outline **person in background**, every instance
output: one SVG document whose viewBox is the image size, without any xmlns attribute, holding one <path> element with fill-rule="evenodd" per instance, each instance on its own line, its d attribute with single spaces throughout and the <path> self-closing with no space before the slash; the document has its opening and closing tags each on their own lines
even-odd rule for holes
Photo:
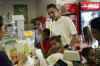
<svg viewBox="0 0 100 66">
<path fill-rule="evenodd" d="M 83 43 L 86 47 L 86 45 L 92 47 L 93 48 L 97 48 L 98 46 L 98 41 L 96 40 L 95 39 L 92 35 L 92 34 L 88 26 L 87 26 L 83 28 Z M 84 47 L 84 46 L 83 45 L 83 47 Z"/>
<path fill-rule="evenodd" d="M 42 39 L 41 37 L 40 43 L 38 47 L 39 49 L 40 47 L 42 51 L 43 53 L 45 57 L 51 47 L 50 40 L 49 42 L 50 36 L 50 30 L 46 28 L 45 28 L 42 33 Z"/>
<path fill-rule="evenodd" d="M 81 35 L 77 35 L 76 38 L 76 40 L 74 40 L 74 46 L 76 50 L 80 50 L 80 52 L 83 48 L 88 47 L 92 47 L 93 41 L 92 35 L 90 31 L 88 26 L 87 26 L 83 28 L 83 31 Z"/>
<path fill-rule="evenodd" d="M 61 37 L 60 35 L 56 36 L 52 36 L 50 39 L 51 47 L 49 51 L 48 52 L 48 56 L 52 55 L 50 54 L 59 53 L 64 53 L 64 49 L 62 44 Z"/>
<path fill-rule="evenodd" d="M 83 28 L 83 31 L 84 41 L 87 45 L 91 45 L 92 47 L 92 44 L 93 40 L 92 35 L 90 31 L 88 26 L 87 26 Z"/>
<path fill-rule="evenodd" d="M 86 59 L 82 54 L 82 50 L 87 47 L 92 47 L 93 43 L 93 39 L 90 31 L 88 26 L 87 26 L 83 28 L 82 39 L 79 47 L 80 49 L 79 51 L 80 53 L 81 62 L 82 64 L 86 63 Z"/>
<path fill-rule="evenodd" d="M 56 35 L 61 35 L 62 44 L 66 49 L 69 45 L 72 46 L 74 44 L 73 41 L 75 38 L 77 33 L 75 25 L 73 24 L 72 20 L 67 17 L 63 16 L 61 16 L 59 12 L 60 12 L 58 8 L 57 8 L 55 4 L 49 4 L 47 7 L 48 14 L 52 20 L 52 25 L 50 25 L 50 29 L 52 33 L 51 35 L 53 36 Z"/>
<path fill-rule="evenodd" d="M 80 43 L 80 44 L 81 45 L 76 48 L 79 49 L 81 61 L 82 64 L 86 63 L 86 59 L 82 56 L 82 52 L 83 48 L 90 47 L 92 47 L 93 43 L 93 38 L 90 30 L 88 26 L 86 26 L 83 28 L 83 32 L 81 36 L 82 38 L 80 39 L 82 39 Z"/>
<path fill-rule="evenodd" d="M 35 47 L 37 48 L 40 42 L 40 41 L 42 34 L 43 29 L 42 28 L 43 21 L 40 17 L 36 17 L 38 18 L 32 19 L 33 28 L 35 31 Z"/>
<path fill-rule="evenodd" d="M 90 21 L 92 22 L 90 22 L 91 30 L 92 34 L 95 39 L 98 40 L 98 44 L 99 42 L 98 47 L 100 46 L 100 17 L 98 17 L 96 18 Z M 98 64 L 98 60 L 99 62 L 100 60 L 100 56 L 98 56 L 98 53 L 100 53 L 100 51 L 97 51 L 97 48 L 96 50 L 96 54 L 95 52 L 96 58 L 96 62 L 97 66 L 100 66 L 100 62 Z"/>
<path fill-rule="evenodd" d="M 96 66 L 95 59 L 95 50 L 93 48 L 89 47 L 86 47 L 88 48 L 84 48 L 82 51 L 82 54 L 85 58 L 87 61 L 84 65 L 85 66 Z"/>
<path fill-rule="evenodd" d="M 4 50 L 2 50 L 2 44 L 0 42 L 0 66 L 13 66 L 12 62 L 10 61 Z M 0 17 L 0 41 L 1 41 L 5 33 L 5 25 L 3 23 L 3 19 L 1 15 Z"/>
</svg>

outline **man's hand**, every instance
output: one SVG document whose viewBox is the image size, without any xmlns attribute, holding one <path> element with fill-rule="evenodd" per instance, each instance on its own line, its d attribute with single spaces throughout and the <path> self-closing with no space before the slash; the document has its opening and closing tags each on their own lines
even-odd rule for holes
<svg viewBox="0 0 100 66">
<path fill-rule="evenodd" d="M 73 34 L 72 39 L 70 43 L 71 48 L 74 44 L 76 39 L 76 35 L 74 35 Z"/>
</svg>

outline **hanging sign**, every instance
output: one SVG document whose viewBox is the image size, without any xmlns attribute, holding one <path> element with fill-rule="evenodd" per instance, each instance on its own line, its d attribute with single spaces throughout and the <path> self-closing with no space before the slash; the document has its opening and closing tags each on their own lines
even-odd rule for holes
<svg viewBox="0 0 100 66">
<path fill-rule="evenodd" d="M 81 10 L 100 10 L 100 2 L 88 2 L 86 3 L 81 3 Z"/>
</svg>

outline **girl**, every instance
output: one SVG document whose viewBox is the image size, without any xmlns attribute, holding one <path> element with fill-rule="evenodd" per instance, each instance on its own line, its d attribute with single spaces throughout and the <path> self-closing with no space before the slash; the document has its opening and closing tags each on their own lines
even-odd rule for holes
<svg viewBox="0 0 100 66">
<path fill-rule="evenodd" d="M 61 36 L 52 36 L 50 39 L 51 47 L 49 51 L 48 52 L 48 56 L 55 53 L 64 53 L 64 49 L 62 45 Z"/>
</svg>

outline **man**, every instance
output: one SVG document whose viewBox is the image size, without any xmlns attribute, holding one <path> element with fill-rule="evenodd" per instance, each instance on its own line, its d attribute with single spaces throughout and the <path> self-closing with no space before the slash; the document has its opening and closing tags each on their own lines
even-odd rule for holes
<svg viewBox="0 0 100 66">
<path fill-rule="evenodd" d="M 94 19 L 90 22 L 91 28 L 92 33 L 94 37 L 94 38 L 100 42 L 100 17 Z"/>
<path fill-rule="evenodd" d="M 100 17 L 96 18 L 92 20 L 91 20 L 90 24 L 91 26 L 91 30 L 94 38 L 99 41 L 99 47 L 100 45 Z M 100 48 L 97 48 L 96 51 L 96 56 L 95 54 L 96 58 L 96 62 L 97 66 L 100 66 Z"/>
<path fill-rule="evenodd" d="M 72 21 L 72 20 L 66 17 L 60 15 L 59 11 L 55 4 L 49 4 L 47 7 L 48 14 L 52 20 L 52 25 L 49 26 L 51 31 L 52 31 L 52 35 L 61 35 L 62 42 L 64 47 L 65 47 L 70 44 L 71 46 L 73 43 L 73 41 L 77 33 L 75 26 Z"/>
</svg>

